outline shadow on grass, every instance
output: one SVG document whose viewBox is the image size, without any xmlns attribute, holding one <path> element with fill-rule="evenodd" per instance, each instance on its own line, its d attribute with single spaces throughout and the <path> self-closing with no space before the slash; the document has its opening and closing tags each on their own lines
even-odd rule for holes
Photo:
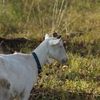
<svg viewBox="0 0 100 100">
<path fill-rule="evenodd" d="M 78 54 L 83 57 L 87 56 L 88 55 L 96 56 L 96 55 L 100 56 L 100 38 L 94 39 L 91 41 L 86 42 L 83 38 L 84 41 L 81 41 L 80 39 L 73 42 L 74 41 L 70 41 L 73 40 L 73 37 L 68 37 L 70 38 L 64 38 L 64 46 L 67 52 L 68 51 L 69 51 L 73 53 L 74 54 Z"/>
<path fill-rule="evenodd" d="M 41 89 L 37 88 L 33 88 L 32 92 L 31 92 L 29 100 L 100 100 L 100 96 L 95 96 L 91 93 L 87 93 L 83 92 L 81 93 L 75 92 L 71 92 L 67 90 L 66 91 L 53 89 L 49 88 L 39 88 Z"/>
</svg>

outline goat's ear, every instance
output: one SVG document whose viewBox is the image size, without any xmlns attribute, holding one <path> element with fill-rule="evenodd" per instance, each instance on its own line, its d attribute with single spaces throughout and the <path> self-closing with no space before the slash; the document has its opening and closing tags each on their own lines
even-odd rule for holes
<svg viewBox="0 0 100 100">
<path fill-rule="evenodd" d="M 58 44 L 61 40 L 61 39 L 62 38 L 50 41 L 50 45 L 53 46 Z"/>
<path fill-rule="evenodd" d="M 45 40 L 50 38 L 49 34 L 46 34 L 45 36 Z"/>
<path fill-rule="evenodd" d="M 59 35 L 58 34 L 57 39 L 60 39 L 61 37 L 61 35 Z"/>
<path fill-rule="evenodd" d="M 57 37 L 59 35 L 55 32 L 51 35 L 53 35 L 53 37 Z"/>
</svg>

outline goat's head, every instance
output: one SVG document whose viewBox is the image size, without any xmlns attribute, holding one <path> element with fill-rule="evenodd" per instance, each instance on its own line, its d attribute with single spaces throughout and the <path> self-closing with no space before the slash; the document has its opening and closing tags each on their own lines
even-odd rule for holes
<svg viewBox="0 0 100 100">
<path fill-rule="evenodd" d="M 45 36 L 45 39 L 49 39 L 49 57 L 54 59 L 61 63 L 63 63 L 67 62 L 68 58 L 66 54 L 66 52 L 64 48 L 63 43 L 61 38 L 57 39 L 56 37 L 50 37 L 47 33 Z"/>
</svg>

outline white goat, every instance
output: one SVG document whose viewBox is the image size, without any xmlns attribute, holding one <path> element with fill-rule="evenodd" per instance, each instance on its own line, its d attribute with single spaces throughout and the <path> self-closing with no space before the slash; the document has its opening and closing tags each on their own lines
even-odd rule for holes
<svg viewBox="0 0 100 100">
<path fill-rule="evenodd" d="M 30 93 L 31 90 L 33 86 L 37 81 L 38 70 L 39 70 L 40 69 L 41 71 L 41 66 L 43 66 L 46 62 L 51 63 L 50 58 L 54 58 L 56 60 L 61 63 L 65 63 L 67 60 L 68 59 L 64 48 L 63 45 L 63 43 L 61 39 L 57 39 L 53 37 L 50 37 L 47 33 L 45 36 L 45 39 L 34 51 L 38 58 L 34 57 L 34 55 L 30 54 L 17 53 L 6 55 L 0 55 L 0 100 L 28 100 Z M 38 59 L 38 63 L 37 61 L 36 59 Z M 39 69 L 38 69 L 38 65 L 39 67 Z M 39 65 L 40 64 L 40 67 Z M 18 97 L 20 98 L 17 98 Z"/>
</svg>

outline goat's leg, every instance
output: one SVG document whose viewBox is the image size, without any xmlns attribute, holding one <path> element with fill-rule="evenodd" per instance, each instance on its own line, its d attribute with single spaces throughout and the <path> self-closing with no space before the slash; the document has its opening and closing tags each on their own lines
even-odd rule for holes
<svg viewBox="0 0 100 100">
<path fill-rule="evenodd" d="M 21 100 L 19 95 L 18 97 L 13 100 Z"/>
<path fill-rule="evenodd" d="M 9 90 L 6 89 L 2 87 L 2 89 L 0 86 L 0 100 L 9 100 Z"/>
<path fill-rule="evenodd" d="M 21 95 L 20 99 L 18 100 L 28 100 L 29 96 L 30 96 L 30 92 L 26 91 L 24 91 Z"/>
</svg>

